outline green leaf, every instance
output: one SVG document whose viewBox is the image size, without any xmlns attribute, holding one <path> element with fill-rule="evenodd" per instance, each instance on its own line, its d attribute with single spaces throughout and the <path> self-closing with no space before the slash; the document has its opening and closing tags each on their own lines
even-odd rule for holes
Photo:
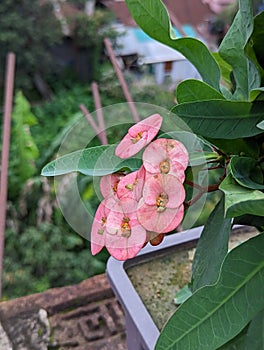
<svg viewBox="0 0 264 350">
<path fill-rule="evenodd" d="M 258 62 L 260 71 L 262 76 L 262 85 L 264 82 L 264 50 L 263 45 L 264 25 L 264 11 L 263 11 L 257 15 L 254 19 L 254 28 L 250 41 L 255 54 L 255 56 Z"/>
<path fill-rule="evenodd" d="M 244 348 L 244 343 L 246 335 L 247 335 L 248 325 L 235 337 L 219 348 L 216 350 L 248 350 Z"/>
<path fill-rule="evenodd" d="M 239 155 L 250 156 L 254 158 L 258 158 L 259 154 L 259 147 L 256 141 L 251 138 L 249 140 L 248 138 L 242 139 L 243 138 L 230 140 L 228 139 L 213 139 L 209 138 L 209 141 L 225 154 L 230 155 Z"/>
<path fill-rule="evenodd" d="M 243 340 L 245 341 L 244 345 L 244 349 L 257 350 L 264 349 L 264 308 L 251 322 L 248 329 L 246 338 Z"/>
<path fill-rule="evenodd" d="M 261 169 L 258 164 L 258 162 L 254 159 L 249 157 L 245 157 L 233 156 L 231 159 L 229 164 L 231 173 L 235 180 L 241 185 L 248 188 L 253 189 L 260 189 L 258 190 L 264 189 L 263 180 L 263 175 Z"/>
<path fill-rule="evenodd" d="M 264 120 L 258 124 L 257 123 L 257 127 L 263 130 L 264 130 Z"/>
<path fill-rule="evenodd" d="M 231 229 L 231 218 L 226 219 L 224 216 L 224 200 L 223 195 L 220 201 L 210 215 L 205 225 L 200 238 L 198 242 L 192 267 L 192 283 L 191 288 L 192 292 L 206 285 L 214 284 L 218 279 L 221 267 L 228 250 L 228 242 Z"/>
<path fill-rule="evenodd" d="M 212 99 L 225 99 L 223 95 L 209 85 L 201 81 L 193 79 L 188 79 L 183 81 L 177 86 L 176 95 L 176 96 L 178 103 L 207 100 Z"/>
<path fill-rule="evenodd" d="M 171 111 L 183 119 L 184 122 L 191 128 L 193 132 L 206 137 L 225 139 L 233 139 L 253 136 L 262 133 L 256 126 L 263 118 L 264 103 L 260 102 L 256 104 L 248 102 L 217 100 L 209 100 L 211 101 L 206 101 L 183 103 L 175 106 Z"/>
<path fill-rule="evenodd" d="M 216 349 L 231 339 L 239 333 L 257 313 L 261 311 L 264 307 L 263 278 L 264 280 L 264 252 L 262 248 L 264 244 L 264 235 L 260 234 L 242 244 L 232 250 L 227 256 L 222 266 L 221 274 L 218 281 L 215 285 L 206 286 L 198 290 L 184 303 L 179 307 L 170 319 L 165 326 L 158 339 L 155 350 L 191 350 L 195 349 L 212 350 Z"/>
<path fill-rule="evenodd" d="M 243 215 L 234 218 L 234 224 L 243 225 L 253 226 L 258 227 L 264 227 L 264 216 L 250 215 Z"/>
<path fill-rule="evenodd" d="M 263 100 L 264 98 L 264 87 L 259 87 L 261 88 L 251 90 L 250 93 L 250 101 L 253 101 L 257 99 Z"/>
<path fill-rule="evenodd" d="M 142 29 L 147 34 L 154 39 L 180 52 L 194 65 L 201 75 L 204 81 L 219 91 L 220 72 L 219 67 L 214 58 L 206 46 L 199 40 L 192 38 L 176 38 L 173 28 L 172 28 L 167 10 L 161 0 L 126 0 L 126 3 L 131 14 L 137 23 Z"/>
<path fill-rule="evenodd" d="M 238 184 L 233 178 L 230 173 L 224 180 L 218 188 L 223 191 L 225 195 L 225 213 L 226 217 L 235 217 L 247 214 L 250 214 L 260 216 L 264 216 L 264 193 L 258 190 L 254 190 L 246 188 Z"/>
<path fill-rule="evenodd" d="M 61 175 L 77 171 L 85 175 L 97 176 L 101 176 L 113 173 L 122 169 L 128 169 L 132 171 L 137 169 L 141 166 L 142 160 L 134 158 L 123 160 L 116 156 L 114 152 L 115 152 L 116 145 L 107 145 L 105 146 L 98 146 L 82 150 L 79 150 L 63 156 L 47 164 L 42 170 L 41 175 L 46 176 L 54 176 Z"/>
<path fill-rule="evenodd" d="M 192 294 L 192 292 L 188 285 L 185 285 L 184 287 L 179 290 L 176 294 L 176 295 L 174 299 L 174 303 L 177 305 L 179 305 L 186 301 Z"/>
<path fill-rule="evenodd" d="M 243 330 L 240 334 L 217 350 L 257 350 L 264 349 L 264 309 L 258 314 L 257 314 L 249 324 Z"/>
<path fill-rule="evenodd" d="M 219 52 L 214 52 L 212 53 L 220 68 L 221 74 L 221 79 L 226 87 L 223 92 L 223 86 L 221 86 L 221 90 L 224 95 L 225 93 L 225 97 L 229 99 L 233 98 L 232 97 L 232 93 L 229 91 L 231 89 L 232 85 L 230 78 L 232 69 L 232 67 L 224 60 L 222 58 L 219 54 Z M 227 90 L 228 87 L 229 90 Z"/>
<path fill-rule="evenodd" d="M 219 48 L 219 53 L 224 60 L 232 66 L 233 70 L 233 74 L 235 81 L 236 88 L 233 97 L 234 99 L 245 100 L 249 100 L 249 94 L 251 89 L 256 88 L 260 86 L 260 77 L 257 68 L 253 62 L 247 58 L 244 51 L 247 43 L 253 31 L 253 22 L 252 5 L 250 0 L 239 0 L 239 10 L 229 30 L 225 36 Z"/>
</svg>

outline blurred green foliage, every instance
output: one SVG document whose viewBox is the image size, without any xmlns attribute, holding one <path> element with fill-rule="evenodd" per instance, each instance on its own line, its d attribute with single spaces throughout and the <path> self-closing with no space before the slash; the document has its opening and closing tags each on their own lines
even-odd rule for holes
<svg viewBox="0 0 264 350">
<path fill-rule="evenodd" d="M 10 149 L 9 172 L 9 199 L 15 198 L 20 191 L 27 179 L 35 175 L 37 169 L 35 162 L 39 155 L 39 151 L 31 134 L 30 127 L 37 124 L 37 119 L 31 111 L 31 107 L 28 101 L 23 95 L 21 91 L 18 91 L 15 97 L 15 101 L 12 117 L 12 125 Z"/>
<path fill-rule="evenodd" d="M 3 281 L 3 298 L 7 299 L 42 291 L 52 287 L 58 287 L 80 282 L 81 281 L 99 273 L 103 273 L 105 269 L 105 262 L 108 255 L 103 252 L 100 256 L 95 259 L 91 254 L 88 242 L 70 230 L 65 223 L 59 225 L 48 223 L 42 223 L 39 227 L 27 226 L 23 232 L 18 232 L 9 228 L 6 232 L 6 238 Z"/>
<path fill-rule="evenodd" d="M 60 42 L 61 38 L 61 28 L 59 23 L 53 14 L 53 6 L 48 2 L 40 6 L 39 0 L 5 0 L 0 2 L 0 15 L 1 19 L 0 24 L 0 61 L 4 62 L 8 52 L 14 52 L 16 55 L 16 78 L 15 80 L 16 88 L 22 88 L 28 91 L 33 91 L 34 85 L 34 76 L 39 75 L 46 78 L 56 71 L 56 66 L 51 54 L 50 49 L 53 45 Z M 3 87 L 3 71 L 5 67 L 2 63 L 0 66 L 0 86 Z"/>
</svg>

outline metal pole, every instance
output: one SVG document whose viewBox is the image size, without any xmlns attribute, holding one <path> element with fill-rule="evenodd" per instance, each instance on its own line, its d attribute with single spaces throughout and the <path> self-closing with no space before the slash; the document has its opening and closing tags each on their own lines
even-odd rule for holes
<svg viewBox="0 0 264 350">
<path fill-rule="evenodd" d="M 2 280 L 3 268 L 4 246 L 6 215 L 7 192 L 8 190 L 8 171 L 9 155 L 10 139 L 11 119 L 13 99 L 14 82 L 15 68 L 15 53 L 9 53 L 7 57 L 5 84 L 4 114 L 3 122 L 2 143 L 1 171 L 0 184 L 0 299 L 2 296 Z"/>
<path fill-rule="evenodd" d="M 140 120 L 138 114 L 131 96 L 121 70 L 119 66 L 110 41 L 108 38 L 105 38 L 104 41 L 105 46 L 109 55 L 111 62 L 114 68 L 119 81 L 130 109 L 133 117 L 134 121 L 137 122 Z"/>
</svg>

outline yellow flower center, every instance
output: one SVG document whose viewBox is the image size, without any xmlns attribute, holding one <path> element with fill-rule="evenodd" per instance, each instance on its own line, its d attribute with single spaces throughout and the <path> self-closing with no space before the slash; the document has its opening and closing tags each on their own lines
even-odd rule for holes
<svg viewBox="0 0 264 350">
<path fill-rule="evenodd" d="M 133 183 L 129 184 L 126 185 L 125 188 L 131 191 L 133 191 L 134 187 L 137 185 L 138 181 L 139 180 L 135 180 Z"/>
<path fill-rule="evenodd" d="M 116 192 L 117 192 L 117 189 L 119 181 L 116 181 L 112 187 L 113 191 Z"/>
<path fill-rule="evenodd" d="M 122 236 L 126 238 L 130 237 L 131 233 L 131 228 L 129 223 L 130 219 L 128 217 L 124 217 L 122 222 L 121 224 L 121 228 Z"/>
<path fill-rule="evenodd" d="M 170 170 L 170 163 L 168 159 L 166 159 L 160 163 L 159 166 L 160 170 L 162 174 L 168 174 Z"/>
<path fill-rule="evenodd" d="M 106 217 L 102 217 L 101 222 L 101 228 L 99 229 L 97 233 L 101 235 L 104 234 L 104 227 L 106 223 L 106 219 L 107 221 Z"/>
<path fill-rule="evenodd" d="M 162 212 L 165 211 L 166 207 L 167 204 L 169 199 L 168 195 L 164 192 L 162 192 L 158 197 L 157 195 L 156 202 L 156 207 L 158 212 Z"/>
<path fill-rule="evenodd" d="M 134 144 L 138 142 L 142 137 L 142 133 L 144 132 L 139 132 L 135 137 L 131 139 L 132 143 Z"/>
</svg>

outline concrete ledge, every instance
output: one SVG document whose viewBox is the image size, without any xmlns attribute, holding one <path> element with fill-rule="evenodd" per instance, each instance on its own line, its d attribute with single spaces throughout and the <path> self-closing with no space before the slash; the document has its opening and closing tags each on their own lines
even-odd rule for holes
<svg viewBox="0 0 264 350">
<path fill-rule="evenodd" d="M 105 274 L 95 276 L 76 285 L 51 289 L 45 292 L 36 294 L 0 303 L 0 320 L 2 328 L 0 326 L 0 350 L 44 350 L 48 349 L 101 350 L 125 350 L 125 324 L 123 311 L 114 296 Z"/>
</svg>

